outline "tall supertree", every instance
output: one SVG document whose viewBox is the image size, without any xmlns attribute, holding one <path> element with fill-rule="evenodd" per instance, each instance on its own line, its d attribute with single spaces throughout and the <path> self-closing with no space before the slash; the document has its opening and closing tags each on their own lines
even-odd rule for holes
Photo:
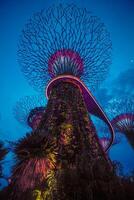
<svg viewBox="0 0 134 200">
<path fill-rule="evenodd" d="M 84 99 L 88 112 L 104 120 L 108 125 L 113 136 L 113 130 L 106 116 L 86 86 L 93 90 L 98 87 L 99 83 L 105 79 L 111 62 L 111 52 L 112 46 L 109 34 L 105 26 L 98 17 L 92 15 L 85 9 L 80 9 L 73 5 L 66 6 L 61 5 L 57 6 L 53 6 L 46 10 L 42 10 L 39 12 L 34 14 L 24 28 L 21 35 L 18 47 L 18 60 L 23 73 L 33 87 L 39 90 L 43 90 L 46 86 L 46 95 L 48 99 L 54 85 L 58 84 L 60 82 L 67 82 L 78 87 Z"/>
<path fill-rule="evenodd" d="M 43 115 L 45 111 L 45 102 L 43 98 L 44 97 L 38 96 L 26 96 L 22 98 L 16 103 L 16 104 L 13 109 L 13 113 L 15 117 L 16 120 L 20 123 L 25 126 L 31 127 L 32 129 L 36 129 L 40 122 Z"/>
<path fill-rule="evenodd" d="M 128 141 L 133 148 L 134 148 L 134 96 L 130 96 L 130 97 L 125 96 L 120 99 L 121 98 L 115 98 L 109 101 L 108 105 L 107 110 L 106 110 L 109 115 L 111 119 L 111 122 L 116 131 L 118 131 L 124 134 L 128 140 Z"/>
<path fill-rule="evenodd" d="M 112 191 L 117 190 L 120 185 L 115 176 L 113 175 L 110 163 L 104 151 L 99 142 L 94 125 L 91 120 L 88 112 L 102 119 L 108 126 L 111 133 L 110 143 L 106 150 L 111 146 L 114 136 L 114 132 L 110 122 L 97 102 L 85 85 L 88 85 L 90 89 L 95 89 L 106 76 L 111 60 L 111 40 L 105 26 L 98 17 L 92 15 L 85 9 L 80 9 L 73 5 L 65 6 L 60 5 L 51 7 L 47 10 L 43 10 L 34 14 L 24 28 L 20 39 L 18 53 L 18 58 L 22 71 L 32 86 L 37 89 L 42 90 L 46 85 L 46 95 L 48 99 L 48 103 L 44 114 L 38 128 L 32 133 L 20 141 L 16 148 L 16 156 L 19 161 L 15 168 L 13 173 L 12 194 L 10 199 L 33 199 L 26 196 L 28 191 L 33 191 L 33 198 L 47 200 L 85 200 L 101 198 L 104 200 L 109 198 L 113 199 L 113 195 L 118 195 Z"/>
</svg>

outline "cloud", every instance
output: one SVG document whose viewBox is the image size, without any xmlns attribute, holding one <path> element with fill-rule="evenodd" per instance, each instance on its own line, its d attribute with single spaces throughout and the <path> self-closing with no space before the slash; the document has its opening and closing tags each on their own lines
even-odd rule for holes
<svg viewBox="0 0 134 200">
<path fill-rule="evenodd" d="M 120 96 L 120 97 L 129 95 L 129 96 L 134 94 L 134 66 L 120 73 L 118 77 L 112 82 L 113 87 L 112 92 L 114 96 L 116 95 Z"/>
<path fill-rule="evenodd" d="M 103 109 L 104 108 L 107 106 L 108 102 L 112 97 L 113 96 L 109 93 L 108 89 L 104 88 L 100 88 L 95 94 L 96 95 L 94 95 L 97 101 Z"/>
</svg>

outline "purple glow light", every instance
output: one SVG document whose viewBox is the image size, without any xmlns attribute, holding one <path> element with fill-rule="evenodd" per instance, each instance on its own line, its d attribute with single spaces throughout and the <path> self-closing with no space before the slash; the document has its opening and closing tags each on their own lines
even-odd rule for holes
<svg viewBox="0 0 134 200">
<path fill-rule="evenodd" d="M 49 59 L 48 64 L 48 70 L 52 78 L 56 77 L 56 76 L 61 74 L 59 73 L 68 72 L 69 74 L 68 70 L 72 70 L 72 73 L 75 75 L 80 77 L 83 72 L 83 61 L 78 53 L 73 51 L 74 50 L 68 49 L 57 50 Z M 58 73 L 60 74 L 57 74 Z"/>
</svg>

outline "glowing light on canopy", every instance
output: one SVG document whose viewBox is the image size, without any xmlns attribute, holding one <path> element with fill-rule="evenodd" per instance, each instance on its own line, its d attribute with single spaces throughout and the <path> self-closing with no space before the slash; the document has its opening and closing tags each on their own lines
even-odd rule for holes
<svg viewBox="0 0 134 200">
<path fill-rule="evenodd" d="M 127 138 L 129 142 L 132 146 L 134 149 L 134 97 L 132 96 L 128 97 L 124 97 L 123 99 L 115 98 L 110 101 L 107 108 L 107 112 L 111 118 L 111 122 L 116 131 L 118 131 L 122 133 L 124 133 Z"/>
</svg>

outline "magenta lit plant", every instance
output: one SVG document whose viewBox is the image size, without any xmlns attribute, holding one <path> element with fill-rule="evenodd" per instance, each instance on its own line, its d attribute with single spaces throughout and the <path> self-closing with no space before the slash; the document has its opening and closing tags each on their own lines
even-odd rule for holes
<svg viewBox="0 0 134 200">
<path fill-rule="evenodd" d="M 30 189 L 34 189 L 39 186 L 41 187 L 45 181 L 46 177 L 50 170 L 54 169 L 56 165 L 56 150 L 54 141 L 49 137 L 41 137 L 41 136 L 34 133 L 30 133 L 32 134 L 27 134 L 27 136 L 17 142 L 14 152 L 16 156 L 16 161 L 17 163 L 15 167 L 14 166 L 13 174 L 11 182 L 11 186 L 18 188 L 18 191 L 25 192 Z"/>
</svg>

